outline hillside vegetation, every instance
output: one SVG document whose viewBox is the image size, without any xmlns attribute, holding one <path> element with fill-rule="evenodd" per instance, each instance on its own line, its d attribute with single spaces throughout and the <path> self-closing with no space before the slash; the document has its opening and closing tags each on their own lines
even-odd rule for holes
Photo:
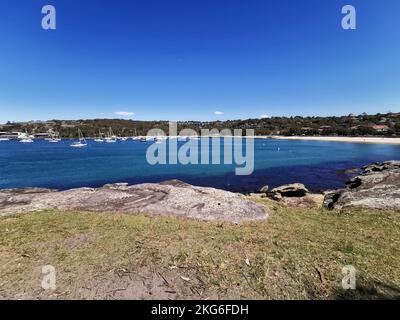
<svg viewBox="0 0 400 320">
<path fill-rule="evenodd" d="M 328 135 L 351 136 L 400 136 L 400 113 L 383 114 L 369 115 L 365 114 L 359 115 L 351 115 L 339 117 L 276 117 L 261 119 L 256 119 L 221 121 L 206 122 L 192 121 L 178 122 L 178 131 L 184 128 L 190 128 L 195 130 L 200 133 L 200 129 L 232 129 L 254 129 L 257 135 L 282 135 L 286 136 L 295 135 Z M 94 137 L 99 135 L 99 132 L 107 133 L 111 127 L 114 133 L 121 136 L 146 135 L 149 130 L 155 128 L 163 129 L 168 135 L 168 121 L 143 121 L 112 119 L 96 119 L 94 120 L 53 120 L 51 121 L 15 123 L 9 122 L 7 124 L 0 126 L 0 131 L 8 132 L 17 131 L 27 131 L 30 133 L 44 133 L 51 129 L 60 132 L 62 137 L 71 138 L 76 137 L 78 127 L 82 130 L 86 137 Z"/>
</svg>

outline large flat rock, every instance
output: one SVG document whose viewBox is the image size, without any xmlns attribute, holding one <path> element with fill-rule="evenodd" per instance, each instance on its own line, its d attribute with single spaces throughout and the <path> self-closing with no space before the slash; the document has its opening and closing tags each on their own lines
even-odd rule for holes
<svg viewBox="0 0 400 320">
<path fill-rule="evenodd" d="M 400 161 L 388 161 L 381 163 L 376 163 L 362 168 L 362 173 L 350 180 L 347 184 L 347 188 L 330 192 L 325 195 L 324 203 L 325 207 L 332 209 L 340 209 L 353 207 L 358 208 L 378 209 L 387 210 L 400 211 Z"/>
<path fill-rule="evenodd" d="M 81 188 L 58 192 L 53 190 L 40 189 L 8 190 L 0 191 L 0 216 L 18 213 L 29 212 L 48 209 L 69 210 L 77 210 L 93 212 L 116 212 L 130 214 L 144 213 L 153 216 L 173 216 L 185 218 L 191 218 L 210 221 L 227 221 L 237 223 L 265 219 L 269 216 L 268 208 L 249 200 L 242 195 L 212 188 L 197 187 L 175 180 L 156 184 L 143 184 L 130 186 L 123 184 L 107 185 L 101 188 Z"/>
</svg>

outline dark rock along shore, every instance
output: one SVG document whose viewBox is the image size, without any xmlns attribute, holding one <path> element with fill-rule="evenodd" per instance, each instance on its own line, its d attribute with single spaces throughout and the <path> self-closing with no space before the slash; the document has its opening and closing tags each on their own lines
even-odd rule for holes
<svg viewBox="0 0 400 320">
<path fill-rule="evenodd" d="M 339 209 L 355 207 L 360 208 L 379 209 L 400 211 L 400 161 L 387 161 L 387 162 L 371 164 L 362 168 L 362 173 L 347 182 L 347 188 L 326 193 L 324 201 L 324 207 L 331 209 Z"/>
</svg>

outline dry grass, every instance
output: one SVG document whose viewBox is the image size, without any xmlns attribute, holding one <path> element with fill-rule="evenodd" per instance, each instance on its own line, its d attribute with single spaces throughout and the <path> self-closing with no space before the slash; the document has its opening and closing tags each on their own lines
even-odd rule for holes
<svg viewBox="0 0 400 320">
<path fill-rule="evenodd" d="M 323 210 L 291 209 L 268 203 L 274 209 L 271 218 L 265 221 L 239 225 L 209 223 L 171 218 L 150 218 L 142 216 L 107 213 L 61 212 L 50 211 L 0 218 L 0 298 L 71 299 L 85 298 L 92 299 L 160 298 L 165 299 L 245 298 L 254 299 L 318 299 L 363 298 L 372 299 L 400 297 L 400 213 L 359 211 L 331 212 Z M 57 290 L 53 292 L 44 291 L 41 287 L 41 266 L 51 264 L 57 269 Z M 357 270 L 357 291 L 347 291 L 341 289 L 342 269 L 346 265 L 353 265 Z"/>
</svg>

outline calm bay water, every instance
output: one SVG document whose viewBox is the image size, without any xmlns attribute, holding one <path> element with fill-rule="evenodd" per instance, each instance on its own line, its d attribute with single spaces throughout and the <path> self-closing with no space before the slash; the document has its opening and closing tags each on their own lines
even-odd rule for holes
<svg viewBox="0 0 400 320">
<path fill-rule="evenodd" d="M 69 139 L 58 143 L 50 143 L 46 141 L 36 141 L 31 144 L 23 144 L 16 141 L 0 142 L 0 188 L 43 187 L 61 189 L 67 189 L 77 187 L 98 187 L 107 183 L 126 182 L 132 184 L 146 182 L 156 182 L 175 178 L 198 186 L 209 186 L 239 192 L 252 192 L 265 185 L 276 186 L 288 183 L 301 182 L 314 191 L 342 187 L 349 177 L 343 171 L 347 169 L 357 167 L 377 161 L 400 160 L 400 145 L 366 144 L 314 141 L 261 140 L 255 139 L 255 172 L 249 176 L 235 176 L 235 165 L 149 165 L 146 160 L 146 149 L 152 142 L 143 143 L 135 141 L 118 142 L 114 144 L 107 144 L 88 141 L 88 147 L 80 149 L 71 148 Z"/>
</svg>

